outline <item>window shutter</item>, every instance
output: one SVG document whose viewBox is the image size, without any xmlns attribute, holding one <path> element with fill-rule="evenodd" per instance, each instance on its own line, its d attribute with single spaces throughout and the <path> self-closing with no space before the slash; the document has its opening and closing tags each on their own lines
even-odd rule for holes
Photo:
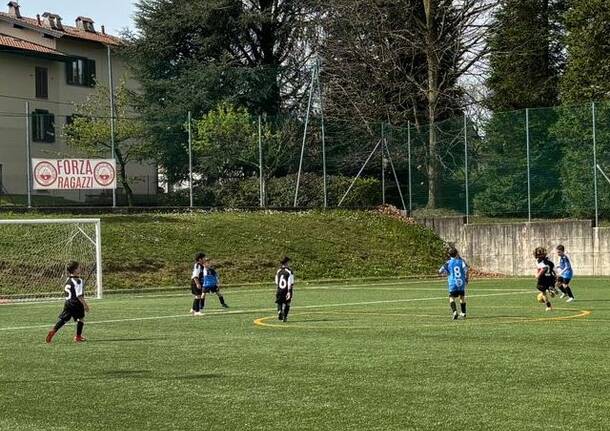
<svg viewBox="0 0 610 431">
<path fill-rule="evenodd" d="M 70 85 L 74 84 L 73 79 L 73 71 L 74 63 L 72 62 L 67 62 L 66 65 L 66 76 L 67 84 L 71 84 Z"/>
<path fill-rule="evenodd" d="M 96 74 L 96 64 L 95 60 L 86 60 L 86 80 L 87 80 L 86 84 L 92 87 L 95 86 Z"/>
<path fill-rule="evenodd" d="M 32 133 L 32 139 L 35 143 L 39 141 L 38 137 L 40 136 L 39 123 L 39 118 L 38 113 L 34 111 L 34 112 L 31 113 Z"/>
<path fill-rule="evenodd" d="M 44 141 L 48 143 L 54 143 L 55 141 L 55 118 L 54 114 L 46 114 L 45 117 L 45 123 L 44 121 L 45 126 L 44 129 L 45 133 L 45 137 Z"/>
</svg>

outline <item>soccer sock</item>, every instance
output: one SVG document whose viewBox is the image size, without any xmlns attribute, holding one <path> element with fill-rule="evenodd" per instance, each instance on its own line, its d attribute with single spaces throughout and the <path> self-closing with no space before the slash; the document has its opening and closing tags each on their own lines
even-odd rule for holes
<svg viewBox="0 0 610 431">
<path fill-rule="evenodd" d="M 76 334 L 79 338 L 82 334 L 84 326 L 84 322 L 80 321 L 77 322 L 77 327 Z"/>
<path fill-rule="evenodd" d="M 461 311 L 464 314 L 466 314 L 466 303 L 460 303 Z"/>
<path fill-rule="evenodd" d="M 223 296 L 222 295 L 218 295 L 219 300 L 221 304 L 221 305 L 225 306 L 226 304 Z"/>
<path fill-rule="evenodd" d="M 571 298 L 574 298 L 573 294 L 570 287 L 568 285 L 565 289 L 565 293 Z"/>
<path fill-rule="evenodd" d="M 284 311 L 283 313 L 285 319 L 288 315 L 290 309 L 290 305 L 289 304 L 285 304 L 284 307 Z"/>
<path fill-rule="evenodd" d="M 58 332 L 67 322 L 63 320 L 58 320 L 58 321 L 55 325 L 53 329 L 54 332 Z"/>
<path fill-rule="evenodd" d="M 566 288 L 561 284 L 559 284 L 558 287 L 561 292 L 565 294 L 567 293 L 566 290 Z"/>
<path fill-rule="evenodd" d="M 200 309 L 200 302 L 201 300 L 197 298 L 196 297 L 193 301 L 193 303 L 192 308 L 194 312 L 198 312 Z"/>
<path fill-rule="evenodd" d="M 550 308 L 551 307 L 551 303 L 547 300 L 546 305 L 546 307 Z"/>
<path fill-rule="evenodd" d="M 205 297 L 201 297 L 203 298 L 199 299 L 199 310 L 202 311 L 203 311 L 205 304 Z"/>
<path fill-rule="evenodd" d="M 450 302 L 450 305 L 452 312 L 456 312 L 457 310 L 457 308 L 455 302 Z"/>
</svg>

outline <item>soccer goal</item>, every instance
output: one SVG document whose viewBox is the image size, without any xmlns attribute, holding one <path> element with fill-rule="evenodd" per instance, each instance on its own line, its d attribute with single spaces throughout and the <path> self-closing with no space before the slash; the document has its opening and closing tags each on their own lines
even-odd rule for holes
<svg viewBox="0 0 610 431">
<path fill-rule="evenodd" d="M 10 219 L 0 221 L 0 302 L 8 302 L 59 298 L 64 296 L 64 284 L 66 277 L 66 264 L 73 260 L 80 263 L 82 278 L 85 282 L 86 296 L 102 298 L 101 245 L 101 224 L 99 219 Z"/>
</svg>

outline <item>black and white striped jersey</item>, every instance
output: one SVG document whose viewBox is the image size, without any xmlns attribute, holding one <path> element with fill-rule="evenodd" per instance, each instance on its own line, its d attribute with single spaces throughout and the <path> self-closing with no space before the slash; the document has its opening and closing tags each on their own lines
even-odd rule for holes
<svg viewBox="0 0 610 431">
<path fill-rule="evenodd" d="M 80 302 L 79 297 L 84 297 L 84 281 L 79 277 L 71 276 L 67 278 L 64 288 L 65 294 L 65 298 L 66 302 L 75 303 Z"/>
<path fill-rule="evenodd" d="M 202 265 L 200 263 L 196 262 L 194 265 L 191 279 L 196 279 L 201 280 L 203 277 L 203 273 L 204 269 Z"/>
<path fill-rule="evenodd" d="M 276 287 L 280 290 L 288 289 L 292 290 L 294 283 L 294 273 L 290 268 L 286 267 L 281 267 L 277 272 L 275 278 Z"/>
</svg>

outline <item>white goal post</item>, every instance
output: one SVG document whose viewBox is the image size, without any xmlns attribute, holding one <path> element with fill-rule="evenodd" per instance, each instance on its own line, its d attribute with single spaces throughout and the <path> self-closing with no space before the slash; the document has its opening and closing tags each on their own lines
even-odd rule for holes
<svg viewBox="0 0 610 431">
<path fill-rule="evenodd" d="M 67 276 L 66 266 L 69 261 L 76 261 L 80 263 L 82 277 L 85 282 L 85 295 L 101 298 L 103 290 L 102 277 L 101 219 L 74 219 L 0 219 L 0 302 L 8 302 L 59 298 L 64 296 L 64 283 Z"/>
</svg>

